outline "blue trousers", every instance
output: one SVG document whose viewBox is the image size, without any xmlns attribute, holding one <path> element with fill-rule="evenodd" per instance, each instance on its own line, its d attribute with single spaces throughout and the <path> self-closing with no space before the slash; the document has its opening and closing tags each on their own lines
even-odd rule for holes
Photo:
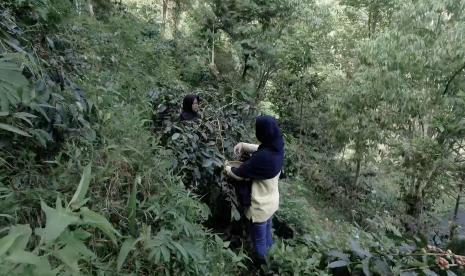
<svg viewBox="0 0 465 276">
<path fill-rule="evenodd" d="M 260 223 L 252 223 L 252 229 L 251 234 L 254 248 L 258 258 L 265 259 L 267 255 L 268 249 L 273 245 L 272 236 L 272 216 L 267 221 Z"/>
</svg>

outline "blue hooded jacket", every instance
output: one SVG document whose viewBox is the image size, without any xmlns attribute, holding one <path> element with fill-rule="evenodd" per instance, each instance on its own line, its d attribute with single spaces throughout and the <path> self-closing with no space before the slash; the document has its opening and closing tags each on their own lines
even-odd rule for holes
<svg viewBox="0 0 465 276">
<path fill-rule="evenodd" d="M 245 162 L 238 168 L 232 168 L 233 173 L 240 177 L 253 180 L 264 180 L 274 178 L 281 171 L 284 160 L 284 140 L 283 138 L 277 122 L 275 118 L 267 115 L 257 117 L 256 122 L 256 137 L 261 143 L 257 151 L 253 153 L 250 159 Z"/>
</svg>

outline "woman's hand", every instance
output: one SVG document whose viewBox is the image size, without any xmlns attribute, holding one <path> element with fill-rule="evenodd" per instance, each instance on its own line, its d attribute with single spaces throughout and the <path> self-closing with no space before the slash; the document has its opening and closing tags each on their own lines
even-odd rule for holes
<svg viewBox="0 0 465 276">
<path fill-rule="evenodd" d="M 234 148 L 234 153 L 236 156 L 240 156 L 243 152 L 243 143 L 241 142 L 242 143 L 238 143 Z"/>
</svg>

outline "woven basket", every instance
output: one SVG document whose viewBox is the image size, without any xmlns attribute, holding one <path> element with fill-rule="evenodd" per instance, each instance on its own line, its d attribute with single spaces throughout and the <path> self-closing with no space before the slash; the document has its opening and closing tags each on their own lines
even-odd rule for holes
<svg viewBox="0 0 465 276">
<path fill-rule="evenodd" d="M 239 161 L 226 161 L 225 164 L 225 166 L 230 166 L 236 168 L 240 167 L 243 162 Z"/>
</svg>

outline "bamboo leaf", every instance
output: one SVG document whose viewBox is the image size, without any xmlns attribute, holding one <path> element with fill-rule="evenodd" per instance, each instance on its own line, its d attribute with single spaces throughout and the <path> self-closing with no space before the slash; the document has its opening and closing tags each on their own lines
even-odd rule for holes
<svg viewBox="0 0 465 276">
<path fill-rule="evenodd" d="M 94 226 L 98 228 L 103 232 L 116 244 L 116 236 L 120 236 L 119 232 L 113 228 L 113 227 L 107 219 L 103 216 L 95 212 L 90 210 L 86 207 L 82 207 L 80 213 L 82 217 L 83 222 L 90 225 Z"/>
<path fill-rule="evenodd" d="M 137 185 L 141 183 L 141 179 L 138 175 L 133 183 L 132 190 L 129 196 L 127 208 L 128 212 L 128 225 L 130 233 L 133 237 L 136 237 L 137 233 L 136 211 L 136 203 Z"/>
<path fill-rule="evenodd" d="M 31 137 L 31 135 L 24 131 L 18 128 L 11 125 L 0 123 L 0 129 L 1 129 L 18 134 L 22 136 Z"/>
<path fill-rule="evenodd" d="M 131 251 L 135 249 L 135 246 L 137 242 L 138 241 L 131 237 L 130 237 L 124 241 L 121 247 L 117 260 L 117 270 L 120 271 L 127 257 L 130 252 Z"/>
<path fill-rule="evenodd" d="M 343 267 L 348 265 L 348 261 L 342 260 L 337 260 L 339 261 L 331 262 L 332 263 L 328 264 L 328 268 L 332 268 Z"/>
<path fill-rule="evenodd" d="M 84 199 L 90 184 L 91 176 L 91 164 L 88 164 L 85 168 L 81 177 L 81 179 L 77 189 L 71 200 L 69 204 L 73 209 L 76 209 L 80 207 Z"/>
</svg>

